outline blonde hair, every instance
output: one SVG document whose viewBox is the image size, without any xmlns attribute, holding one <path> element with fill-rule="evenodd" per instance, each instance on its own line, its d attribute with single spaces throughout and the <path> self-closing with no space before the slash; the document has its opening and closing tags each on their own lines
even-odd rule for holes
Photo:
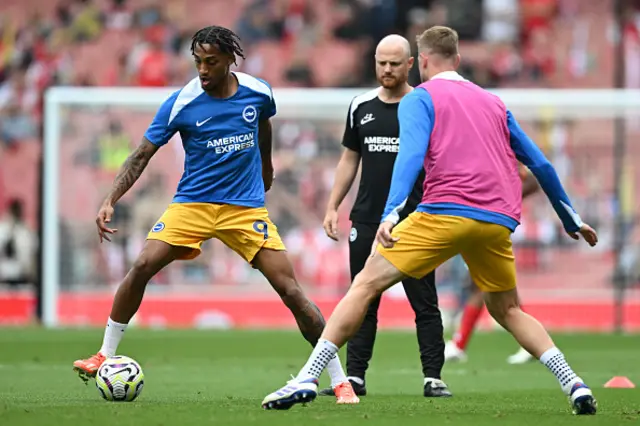
<svg viewBox="0 0 640 426">
<path fill-rule="evenodd" d="M 419 51 L 429 51 L 429 53 L 441 55 L 446 58 L 450 58 L 458 54 L 458 34 L 454 29 L 443 26 L 435 26 L 428 29 L 416 38 Z"/>
</svg>

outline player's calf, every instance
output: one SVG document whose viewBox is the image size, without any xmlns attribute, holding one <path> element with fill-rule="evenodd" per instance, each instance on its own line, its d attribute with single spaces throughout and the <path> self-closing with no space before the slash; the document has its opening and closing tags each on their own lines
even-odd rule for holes
<svg viewBox="0 0 640 426">
<path fill-rule="evenodd" d="M 253 263 L 264 275 L 292 313 L 303 336 L 312 346 L 316 345 L 323 332 L 325 325 L 325 320 L 320 310 L 306 295 L 295 278 L 293 268 L 284 251 L 262 249 L 256 256 Z M 345 374 L 337 354 L 328 361 L 327 368 L 333 388 L 339 387 L 344 390 L 343 396 L 336 394 L 337 403 L 358 403 L 359 401 L 353 392 Z M 303 394 L 295 394 L 293 400 L 284 404 L 303 402 L 305 398 L 310 397 L 311 393 L 306 392 L 302 400 L 294 398 Z"/>
<path fill-rule="evenodd" d="M 171 262 L 177 259 L 182 258 L 193 251 L 189 248 L 185 247 L 173 246 L 163 241 L 157 240 L 147 240 L 143 249 L 120 285 L 116 293 L 110 316 L 113 321 L 123 324 L 127 324 L 139 308 L 143 298 L 146 287 L 151 278 Z"/>
<path fill-rule="evenodd" d="M 554 344 L 546 330 L 536 319 L 525 313 L 519 308 L 518 303 L 517 291 L 514 289 L 509 291 L 485 294 L 485 299 L 488 310 L 497 322 L 510 332 L 522 347 L 538 359 L 556 376 L 564 393 L 568 396 L 575 414 L 595 414 L 597 407 L 597 403 L 591 391 L 581 378 L 574 372 L 567 362 L 563 354 Z"/>
<path fill-rule="evenodd" d="M 253 260 L 253 264 L 265 277 L 278 294 L 285 305 L 292 313 L 304 338 L 310 343 L 315 346 L 322 333 L 325 325 L 325 321 L 320 311 L 314 303 L 308 299 L 304 292 L 296 280 L 292 265 L 284 252 L 280 251 L 265 249 L 261 249 L 256 255 Z"/>
<path fill-rule="evenodd" d="M 106 326 L 102 345 L 98 353 L 86 359 L 79 359 L 74 362 L 73 368 L 85 382 L 90 378 L 95 377 L 97 370 L 107 357 L 114 356 L 130 320 L 137 311 L 142 301 L 146 285 L 154 275 L 173 260 L 183 257 L 191 252 L 190 248 L 173 246 L 158 240 L 148 240 L 133 266 L 117 290 L 112 307 L 111 313 Z"/>
</svg>

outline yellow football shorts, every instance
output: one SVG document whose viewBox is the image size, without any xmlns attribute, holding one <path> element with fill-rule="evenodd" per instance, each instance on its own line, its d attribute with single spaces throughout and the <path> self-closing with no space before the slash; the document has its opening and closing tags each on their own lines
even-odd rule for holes
<svg viewBox="0 0 640 426">
<path fill-rule="evenodd" d="M 286 250 L 276 227 L 269 218 L 267 208 L 253 208 L 224 204 L 198 203 L 171 203 L 167 209 L 149 233 L 146 239 L 163 241 L 173 246 L 187 247 L 192 249 L 190 253 L 182 257 L 183 260 L 196 258 L 201 252 L 201 246 L 203 242 L 212 238 L 217 238 L 251 264 L 256 255 L 262 248 L 266 248 L 280 251 Z"/>
<path fill-rule="evenodd" d="M 515 261 L 512 249 L 511 231 L 503 226 L 457 216 L 437 215 L 420 212 L 414 212 L 394 228 L 391 234 L 399 239 L 391 249 L 385 249 L 380 244 L 376 250 L 405 275 L 415 278 L 421 278 L 455 255 L 461 254 L 467 265 L 474 283 L 484 292 L 495 292 L 511 290 L 516 287 L 516 278 Z"/>
</svg>

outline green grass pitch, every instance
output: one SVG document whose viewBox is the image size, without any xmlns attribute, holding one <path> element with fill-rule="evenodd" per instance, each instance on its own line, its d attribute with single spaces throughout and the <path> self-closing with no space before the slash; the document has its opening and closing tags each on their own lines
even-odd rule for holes
<svg viewBox="0 0 640 426">
<path fill-rule="evenodd" d="M 37 329 L 0 329 L 0 425 L 107 425 L 111 426 L 132 425 L 271 425 L 275 426 L 298 425 L 453 425 L 612 425 L 640 424 L 640 389 L 604 389 L 603 384 L 614 375 L 623 375 L 640 384 L 640 339 L 636 336 L 586 335 L 555 335 L 555 339 L 574 367 L 594 390 L 599 403 L 599 413 L 593 417 L 573 417 L 554 377 L 536 362 L 521 366 L 506 365 L 505 358 L 517 347 L 506 333 L 479 334 L 470 342 L 468 363 L 446 365 L 443 377 L 455 395 L 447 400 L 430 400 L 423 397 L 415 334 L 407 332 L 383 332 L 379 334 L 368 379 L 369 394 L 358 406 L 336 406 L 333 398 L 320 397 L 313 403 L 283 412 L 262 410 L 260 404 L 263 397 L 280 386 L 303 365 L 311 349 L 296 332 L 238 331 L 171 331 L 129 330 L 121 346 L 121 353 L 139 360 L 145 373 L 145 387 L 139 399 L 132 403 L 110 403 L 101 399 L 93 381 L 86 387 L 71 370 L 72 361 L 96 350 L 102 336 L 102 330 L 50 331 Z M 324 376 L 321 384 L 329 382 Z"/>
</svg>

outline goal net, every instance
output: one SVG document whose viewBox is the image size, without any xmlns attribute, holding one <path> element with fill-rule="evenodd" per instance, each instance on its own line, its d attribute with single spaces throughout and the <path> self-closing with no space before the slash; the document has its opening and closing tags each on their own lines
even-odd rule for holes
<svg viewBox="0 0 640 426">
<path fill-rule="evenodd" d="M 553 328 L 609 329 L 613 319 L 614 225 L 618 216 L 623 220 L 625 270 L 636 278 L 627 281 L 631 288 L 639 273 L 636 250 L 640 242 L 637 224 L 640 145 L 630 143 L 640 135 L 640 93 L 603 90 L 497 90 L 524 127 L 554 163 L 579 212 L 599 230 L 601 243 L 595 250 L 566 238 L 552 209 L 541 192 L 523 203 L 523 222 L 513 237 L 518 265 L 518 277 L 524 305 Z M 183 169 L 184 153 L 178 135 L 157 153 L 138 182 L 118 204 L 112 226 L 119 229 L 111 243 L 99 244 L 94 218 L 121 164 L 142 136 L 159 105 L 174 89 L 110 88 L 54 88 L 46 94 L 43 267 L 44 317 L 46 326 L 103 325 L 109 313 L 113 293 L 143 245 L 147 233 L 170 202 Z M 351 191 L 340 212 L 341 240 L 337 244 L 323 235 L 322 220 L 341 149 L 340 142 L 350 100 L 363 89 L 274 89 L 279 114 L 274 119 L 274 162 L 278 177 L 267 197 L 267 207 L 287 246 L 299 280 L 327 316 L 351 282 L 348 267 L 349 210 L 355 194 Z M 296 324 L 263 277 L 218 241 L 208 241 L 197 260 L 173 263 L 151 280 L 135 324 L 152 327 L 288 327 Z M 455 258 L 437 271 L 441 306 L 445 312 L 453 312 L 468 280 L 463 262 Z M 400 285 L 385 295 L 380 312 L 381 327 L 412 327 L 413 316 Z M 627 150 L 616 158 L 616 118 L 624 119 Z M 638 303 L 637 293 L 627 292 L 628 303 Z M 615 192 L 617 171 L 622 198 L 617 199 Z M 640 317 L 626 317 L 640 327 Z"/>
</svg>

